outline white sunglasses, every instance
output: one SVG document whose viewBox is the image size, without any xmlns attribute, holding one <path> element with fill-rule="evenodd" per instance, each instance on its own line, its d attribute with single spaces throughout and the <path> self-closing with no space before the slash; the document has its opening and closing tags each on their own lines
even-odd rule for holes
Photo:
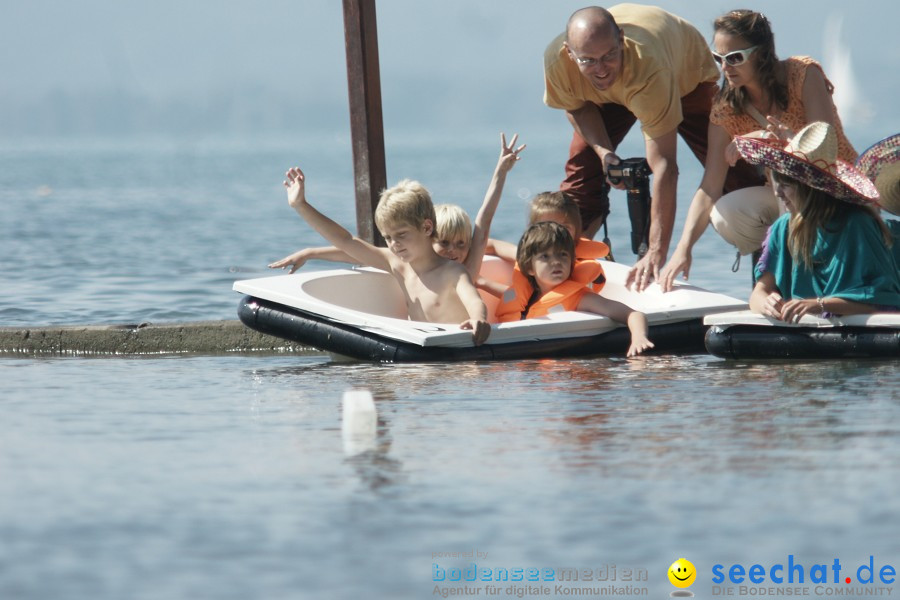
<svg viewBox="0 0 900 600">
<path fill-rule="evenodd" d="M 747 60 L 748 56 L 754 52 L 759 47 L 758 45 L 741 50 L 733 51 L 723 55 L 719 54 L 715 51 L 711 51 L 712 54 L 719 67 L 726 63 L 730 66 L 737 66 L 742 64 Z"/>
</svg>

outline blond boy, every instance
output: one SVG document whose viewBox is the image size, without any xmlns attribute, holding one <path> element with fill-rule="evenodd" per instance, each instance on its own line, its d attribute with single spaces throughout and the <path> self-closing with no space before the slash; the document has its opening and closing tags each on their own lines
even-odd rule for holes
<svg viewBox="0 0 900 600">
<path fill-rule="evenodd" d="M 478 277 L 486 247 L 491 223 L 501 197 L 507 174 L 520 158 L 519 154 L 525 148 L 524 144 L 516 148 L 517 134 L 507 143 L 504 132 L 500 134 L 501 148 L 500 155 L 487 191 L 475 220 L 474 231 L 471 220 L 465 210 L 455 204 L 443 204 L 435 205 L 436 224 L 433 242 L 435 252 L 441 256 L 463 264 L 473 279 Z M 291 267 L 290 273 L 294 272 L 302 266 L 310 259 L 316 259 L 340 262 L 353 262 L 352 258 L 335 247 L 318 247 L 303 249 L 270 264 L 269 268 L 282 268 Z M 513 256 L 516 248 L 512 246 Z"/>
<path fill-rule="evenodd" d="M 465 268 L 459 264 L 439 256 L 432 247 L 435 221 L 434 208 L 427 190 L 417 182 L 404 180 L 382 193 L 375 214 L 376 225 L 387 243 L 389 248 L 379 248 L 355 236 L 320 212 L 307 202 L 305 195 L 305 176 L 299 168 L 293 167 L 287 171 L 284 183 L 290 206 L 320 234 L 337 248 L 360 263 L 387 271 L 395 277 L 404 295 L 410 319 L 438 323 L 460 323 L 460 328 L 472 330 L 475 345 L 483 343 L 490 334 L 486 308 Z"/>
</svg>

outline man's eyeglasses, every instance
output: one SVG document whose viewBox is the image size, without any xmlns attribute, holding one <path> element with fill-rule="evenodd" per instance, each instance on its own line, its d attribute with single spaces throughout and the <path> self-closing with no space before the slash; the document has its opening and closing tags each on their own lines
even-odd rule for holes
<svg viewBox="0 0 900 600">
<path fill-rule="evenodd" d="M 741 50 L 730 52 L 724 55 L 719 54 L 712 50 L 712 54 L 715 60 L 720 67 L 726 62 L 729 66 L 737 66 L 743 64 L 747 59 L 758 47 L 758 45 Z"/>
<path fill-rule="evenodd" d="M 600 63 L 609 64 L 615 61 L 621 49 L 621 45 L 617 47 L 603 56 L 599 59 L 593 58 L 583 58 L 576 56 L 572 52 L 572 57 L 577 64 L 582 67 L 592 67 Z"/>
</svg>

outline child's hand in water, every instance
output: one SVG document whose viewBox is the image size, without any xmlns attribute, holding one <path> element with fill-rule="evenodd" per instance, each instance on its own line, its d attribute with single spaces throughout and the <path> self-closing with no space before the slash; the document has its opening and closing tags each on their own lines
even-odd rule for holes
<svg viewBox="0 0 900 600">
<path fill-rule="evenodd" d="M 524 143 L 517 148 L 515 146 L 519 134 L 514 134 L 508 145 L 504 133 L 501 133 L 501 151 L 497 167 L 498 171 L 505 173 L 512 169 L 516 162 L 520 159 L 519 154 L 526 146 Z"/>
<path fill-rule="evenodd" d="M 654 347 L 654 344 L 645 336 L 632 336 L 632 340 L 626 357 L 633 357 L 638 355 L 649 349 Z"/>
<path fill-rule="evenodd" d="M 474 344 L 477 346 L 483 344 L 489 336 L 491 331 L 491 326 L 486 320 L 474 319 L 470 319 L 465 321 L 460 325 L 461 329 L 473 331 Z"/>
</svg>

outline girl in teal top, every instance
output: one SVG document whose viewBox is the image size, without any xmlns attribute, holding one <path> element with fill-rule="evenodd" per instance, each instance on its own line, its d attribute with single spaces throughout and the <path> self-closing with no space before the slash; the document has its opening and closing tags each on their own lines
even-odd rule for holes
<svg viewBox="0 0 900 600">
<path fill-rule="evenodd" d="M 834 313 L 841 314 L 871 313 L 900 308 L 900 279 L 894 257 L 887 247 L 882 221 L 867 209 L 828 200 L 840 209 L 826 225 L 816 227 L 810 263 L 800 256 L 796 261 L 790 250 L 791 220 L 798 221 L 795 213 L 782 215 L 772 226 L 756 269 L 757 282 L 749 304 L 754 311 L 788 321 L 796 320 L 804 314 Z M 776 189 L 792 186 L 776 183 Z M 793 189 L 800 192 L 802 184 L 797 184 Z"/>
<path fill-rule="evenodd" d="M 851 166 L 836 159 L 836 141 L 832 127 L 824 123 L 813 123 L 802 130 L 782 150 L 776 142 L 737 137 L 736 144 L 747 162 L 764 165 L 771 170 L 774 191 L 789 211 L 772 225 L 756 270 L 757 282 L 750 298 L 750 310 L 787 322 L 797 322 L 804 315 L 861 314 L 900 309 L 900 277 L 895 259 L 889 247 L 893 241 L 884 223 L 871 205 L 879 196 L 873 184 Z"/>
</svg>

